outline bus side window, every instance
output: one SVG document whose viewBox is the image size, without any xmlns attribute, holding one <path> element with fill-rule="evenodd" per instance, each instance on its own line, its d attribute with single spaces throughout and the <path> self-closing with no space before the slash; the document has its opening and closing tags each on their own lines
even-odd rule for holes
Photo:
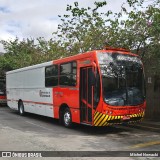
<svg viewBox="0 0 160 160">
<path fill-rule="evenodd" d="M 75 62 L 68 62 L 70 63 L 65 63 L 60 65 L 60 82 L 59 80 L 60 85 L 67 86 L 76 86 L 76 79 L 77 67 L 77 63 Z"/>
<path fill-rule="evenodd" d="M 53 66 L 49 66 L 45 68 L 45 86 L 47 87 L 51 87 L 59 85 L 58 84 L 58 65 L 51 65 Z"/>
</svg>

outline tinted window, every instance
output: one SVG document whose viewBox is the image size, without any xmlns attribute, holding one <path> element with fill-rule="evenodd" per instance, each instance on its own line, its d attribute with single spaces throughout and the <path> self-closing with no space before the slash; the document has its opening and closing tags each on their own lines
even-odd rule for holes
<svg viewBox="0 0 160 160">
<path fill-rule="evenodd" d="M 5 95 L 5 81 L 1 80 L 3 81 L 0 80 L 0 95 Z"/>
<path fill-rule="evenodd" d="M 109 104 L 113 106 L 135 106 L 143 103 L 145 99 L 145 94 L 144 77 L 142 63 L 140 59 L 136 56 L 126 54 L 112 53 L 100 53 L 98 55 L 102 77 L 103 94 L 104 100 L 107 104 Z"/>
<path fill-rule="evenodd" d="M 62 64 L 60 66 L 60 85 L 71 86 L 75 86 L 76 84 L 76 72 L 77 66 L 76 62 L 72 62 L 68 63 Z"/>
<path fill-rule="evenodd" d="M 45 72 L 45 86 L 48 87 L 57 86 L 58 84 L 58 65 L 54 65 L 52 66 L 46 67 Z"/>
</svg>

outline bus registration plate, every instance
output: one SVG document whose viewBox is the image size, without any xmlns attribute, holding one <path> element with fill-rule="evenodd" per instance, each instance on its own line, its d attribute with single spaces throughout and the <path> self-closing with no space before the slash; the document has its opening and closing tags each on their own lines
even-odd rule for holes
<svg viewBox="0 0 160 160">
<path fill-rule="evenodd" d="M 123 116 L 123 118 L 121 119 L 125 120 L 129 120 L 130 118 L 130 116 Z"/>
</svg>

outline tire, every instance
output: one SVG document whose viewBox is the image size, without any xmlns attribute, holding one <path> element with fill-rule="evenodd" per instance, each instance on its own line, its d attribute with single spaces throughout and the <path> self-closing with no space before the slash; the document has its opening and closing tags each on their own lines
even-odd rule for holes
<svg viewBox="0 0 160 160">
<path fill-rule="evenodd" d="M 70 128 L 72 126 L 72 122 L 71 113 L 69 109 L 70 108 L 66 108 L 63 113 L 63 123 L 65 127 Z"/>
<path fill-rule="evenodd" d="M 25 114 L 23 102 L 21 101 L 20 100 L 18 107 L 19 114 L 22 116 Z"/>
</svg>

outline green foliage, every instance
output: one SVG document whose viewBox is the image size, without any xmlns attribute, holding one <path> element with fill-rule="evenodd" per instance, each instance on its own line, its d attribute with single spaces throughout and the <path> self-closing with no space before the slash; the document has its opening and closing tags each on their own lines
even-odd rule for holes
<svg viewBox="0 0 160 160">
<path fill-rule="evenodd" d="M 2 41 L 2 43 L 6 52 L 7 53 L 0 57 L 0 70 L 4 73 L 5 71 L 27 66 L 64 57 L 91 50 L 99 49 L 103 49 L 104 45 L 107 45 L 115 47 L 127 48 L 140 55 L 147 64 L 148 59 L 152 58 L 156 61 L 155 65 L 158 67 L 157 70 L 160 70 L 160 61 L 157 60 L 160 59 L 160 0 L 156 0 L 152 1 L 151 5 L 147 6 L 146 8 L 143 6 L 144 0 L 126 0 L 130 7 L 130 12 L 125 8 L 124 4 L 122 4 L 120 13 L 114 13 L 110 10 L 105 10 L 105 12 L 101 12 L 99 11 L 107 5 L 107 1 L 101 1 L 95 2 L 93 8 L 87 7 L 80 7 L 78 2 L 76 2 L 72 5 L 67 5 L 66 12 L 67 10 L 67 14 L 58 16 L 62 22 L 58 26 L 57 31 L 53 33 L 53 38 L 47 41 L 42 36 L 35 40 L 33 39 L 28 39 L 20 41 L 17 37 L 14 41 Z"/>
<path fill-rule="evenodd" d="M 14 41 L 3 41 L 1 42 L 3 45 L 6 52 L 7 53 L 0 57 L 0 68 L 4 71 L 10 70 L 27 66 L 33 63 L 33 59 L 32 59 L 31 55 L 35 55 L 34 40 L 30 40 L 28 39 L 25 41 L 19 41 L 17 37 Z"/>
<path fill-rule="evenodd" d="M 6 71 L 10 71 L 11 70 L 20 68 L 36 64 L 48 61 L 59 58 L 59 53 L 64 53 L 64 51 L 62 47 L 59 47 L 59 44 L 51 39 L 48 41 L 44 40 L 44 38 L 40 37 L 40 39 L 39 37 L 35 43 L 35 40 L 33 39 L 28 39 L 21 41 L 17 38 L 14 40 L 5 41 L 1 41 L 1 42 L 3 45 L 6 52 L 4 55 L 0 56 L 0 75 L 4 75 Z"/>
<path fill-rule="evenodd" d="M 120 32 L 123 33 L 122 31 L 124 31 L 126 32 L 126 37 L 124 38 L 128 40 L 129 41 L 125 44 L 127 45 L 131 48 L 130 49 L 135 51 L 135 53 L 140 54 L 143 59 L 144 57 L 148 58 L 150 57 L 150 53 L 153 57 L 155 53 L 155 50 L 160 43 L 160 10 L 156 3 L 149 6 L 144 10 L 137 10 L 137 8 L 134 8 L 132 12 L 127 13 L 128 17 L 128 18 L 121 27 Z M 120 34 L 121 36 L 125 35 L 125 34 Z M 160 54 L 160 53 L 156 53 L 156 55 L 159 54 Z M 141 53 L 138 52 L 140 51 Z"/>
<path fill-rule="evenodd" d="M 138 5 L 142 5 L 144 1 L 145 0 L 127 0 L 128 3 L 130 7 L 133 6 Z"/>
<path fill-rule="evenodd" d="M 113 13 L 110 10 L 106 13 L 102 13 L 98 12 L 98 10 L 108 4 L 105 1 L 101 2 L 95 2 L 94 5 L 95 5 L 93 9 L 89 7 L 84 8 L 80 8 L 78 2 L 75 2 L 73 6 L 69 5 L 67 5 L 67 11 L 70 12 L 66 15 L 60 16 L 62 23 L 58 25 L 58 31 L 52 34 L 56 37 L 58 36 L 58 38 L 60 41 L 62 46 L 66 48 L 67 52 L 69 52 L 69 56 L 70 55 L 76 54 L 80 52 L 84 52 L 89 50 L 100 49 L 102 48 L 104 44 L 104 40 L 106 36 L 107 27 L 106 26 L 106 22 L 109 21 L 109 15 Z"/>
</svg>

